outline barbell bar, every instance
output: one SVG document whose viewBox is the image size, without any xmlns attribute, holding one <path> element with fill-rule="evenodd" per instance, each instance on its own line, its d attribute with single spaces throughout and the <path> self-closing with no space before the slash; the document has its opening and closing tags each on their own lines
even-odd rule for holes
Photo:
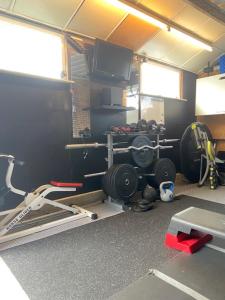
<svg viewBox="0 0 225 300">
<path fill-rule="evenodd" d="M 95 142 L 97 143 L 81 144 L 67 144 L 65 147 L 66 150 L 78 149 L 89 148 L 98 148 L 103 147 L 108 148 L 108 144 L 102 143 L 103 144 L 99 143 Z M 116 146 L 122 144 L 127 144 L 127 142 L 119 142 L 117 143 L 113 143 L 113 146 Z"/>
<path fill-rule="evenodd" d="M 181 140 L 179 139 L 162 139 L 164 140 L 159 140 L 159 143 L 169 143 L 178 142 Z"/>
<path fill-rule="evenodd" d="M 69 144 L 65 146 L 65 149 L 68 150 L 77 149 L 90 148 L 94 148 L 107 147 L 107 144 L 94 143 L 90 143 L 88 144 Z"/>
<path fill-rule="evenodd" d="M 172 146 L 165 146 L 159 145 L 152 147 L 147 145 L 143 145 L 145 146 L 139 147 L 130 146 L 126 148 L 115 148 L 114 147 L 113 152 L 117 153 L 115 152 L 128 152 L 131 150 L 141 151 L 145 149 L 147 150 L 148 149 L 154 150 L 159 149 L 169 149 L 174 147 Z M 94 148 L 107 147 L 107 145 L 105 144 L 93 143 L 91 144 L 69 144 L 65 146 L 65 149 L 68 150 L 77 149 L 90 148 Z"/>
<path fill-rule="evenodd" d="M 103 172 L 88 174 L 84 175 L 85 178 L 89 178 L 93 177 L 102 176 L 106 174 L 106 172 L 107 171 Z"/>
<path fill-rule="evenodd" d="M 118 151 L 118 153 L 127 152 L 131 150 L 140 151 L 146 150 L 148 149 L 152 150 L 163 149 L 171 149 L 174 147 L 172 146 L 165 146 L 159 145 L 155 146 L 151 147 L 153 146 L 143 145 L 145 146 L 138 147 L 130 146 L 126 148 L 117 148 L 113 149 L 113 152 L 117 153 Z"/>
<path fill-rule="evenodd" d="M 89 148 L 95 148 L 106 147 L 107 149 L 108 145 L 107 144 L 99 143 L 95 142 L 97 143 L 81 144 L 67 144 L 65 147 L 66 150 L 78 149 Z M 180 140 L 178 139 L 162 139 L 164 140 L 159 140 L 160 143 L 164 143 L 177 142 Z M 144 149 L 134 148 L 130 148 L 133 146 L 131 146 L 127 148 L 116 148 L 116 151 L 119 152 L 120 150 L 125 151 L 124 149 L 127 149 L 128 151 L 132 149 L 135 150 L 142 150 Z M 118 142 L 120 143 L 116 143 L 113 145 L 117 145 L 123 143 L 127 143 L 125 142 Z M 148 149 L 154 150 L 159 148 L 150 148 Z M 171 148 L 173 146 L 167 146 Z M 150 146 L 145 147 L 147 148 Z M 156 141 L 151 141 L 154 142 Z M 157 145 L 156 147 L 158 147 Z M 162 145 L 161 147 L 163 147 Z"/>
</svg>

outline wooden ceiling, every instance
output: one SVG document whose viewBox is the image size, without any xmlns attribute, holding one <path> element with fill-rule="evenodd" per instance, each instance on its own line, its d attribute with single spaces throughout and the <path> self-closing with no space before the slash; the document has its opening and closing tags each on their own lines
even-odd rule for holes
<svg viewBox="0 0 225 300">
<path fill-rule="evenodd" d="M 216 20 L 221 22 L 221 23 L 225 24 L 225 1 L 223 0 L 186 0 L 188 3 L 194 6 L 198 9 L 202 10 L 204 14 L 205 13 L 208 14 L 208 15 Z"/>
<path fill-rule="evenodd" d="M 170 33 L 153 26 L 133 16 L 129 15 L 124 11 L 113 6 L 105 0 L 17 0 L 0 0 L 0 10 L 11 15 L 19 16 L 46 24 L 62 30 L 67 30 L 95 38 L 100 38 L 132 49 L 139 54 L 144 54 L 148 56 L 196 73 L 200 71 L 209 61 L 213 61 L 225 52 L 225 24 L 208 13 L 192 4 L 191 2 L 196 0 L 128 0 L 132 3 L 139 4 L 152 11 L 189 30 L 212 43 L 213 47 L 213 52 L 208 52 L 181 40 Z M 212 3 L 222 12 L 224 8 L 222 0 L 204 0 Z"/>
<path fill-rule="evenodd" d="M 225 12 L 225 1 L 223 0 L 209 0 L 209 1 L 217 6 Z"/>
</svg>

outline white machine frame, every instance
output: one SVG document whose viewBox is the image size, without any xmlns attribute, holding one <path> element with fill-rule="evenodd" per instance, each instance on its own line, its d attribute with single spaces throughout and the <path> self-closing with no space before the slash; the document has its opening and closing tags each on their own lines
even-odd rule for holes
<svg viewBox="0 0 225 300">
<path fill-rule="evenodd" d="M 75 205 L 69 206 L 46 198 L 48 195 L 54 192 L 74 192 L 77 190 L 76 187 L 62 187 L 54 186 L 50 184 L 42 185 L 32 192 L 28 193 L 22 190 L 15 188 L 12 184 L 11 180 L 15 164 L 22 165 L 24 162 L 17 161 L 14 156 L 5 154 L 0 154 L 0 158 L 5 158 L 8 162 L 8 167 L 5 180 L 6 185 L 7 189 L 11 192 L 19 195 L 24 196 L 24 200 L 15 208 L 10 210 L 0 212 L 0 216 L 5 216 L 0 222 L 0 242 L 3 237 L 31 211 L 38 210 L 42 208 L 46 204 L 53 206 L 72 213 L 75 215 L 80 214 L 90 217 L 92 219 L 96 219 L 97 215 L 94 213 L 85 209 Z M 62 220 L 59 220 L 59 223 L 62 223 Z M 16 235 L 13 232 L 12 235 Z M 9 240 L 4 238 L 3 240 Z"/>
</svg>

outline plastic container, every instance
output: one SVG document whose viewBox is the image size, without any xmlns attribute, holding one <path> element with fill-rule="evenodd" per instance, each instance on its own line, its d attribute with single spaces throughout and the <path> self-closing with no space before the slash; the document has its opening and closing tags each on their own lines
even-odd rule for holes
<svg viewBox="0 0 225 300">
<path fill-rule="evenodd" d="M 219 66 L 220 72 L 221 74 L 225 73 L 225 55 L 222 55 L 219 59 Z"/>
</svg>

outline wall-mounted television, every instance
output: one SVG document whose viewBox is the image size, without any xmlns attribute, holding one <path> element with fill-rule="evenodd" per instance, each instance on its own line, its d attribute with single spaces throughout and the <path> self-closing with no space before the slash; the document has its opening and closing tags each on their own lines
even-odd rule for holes
<svg viewBox="0 0 225 300">
<path fill-rule="evenodd" d="M 133 57 L 133 50 L 126 48 L 110 43 L 97 39 L 94 49 L 92 72 L 95 75 L 107 78 L 124 81 L 128 81 L 130 78 L 131 69 Z"/>
</svg>

